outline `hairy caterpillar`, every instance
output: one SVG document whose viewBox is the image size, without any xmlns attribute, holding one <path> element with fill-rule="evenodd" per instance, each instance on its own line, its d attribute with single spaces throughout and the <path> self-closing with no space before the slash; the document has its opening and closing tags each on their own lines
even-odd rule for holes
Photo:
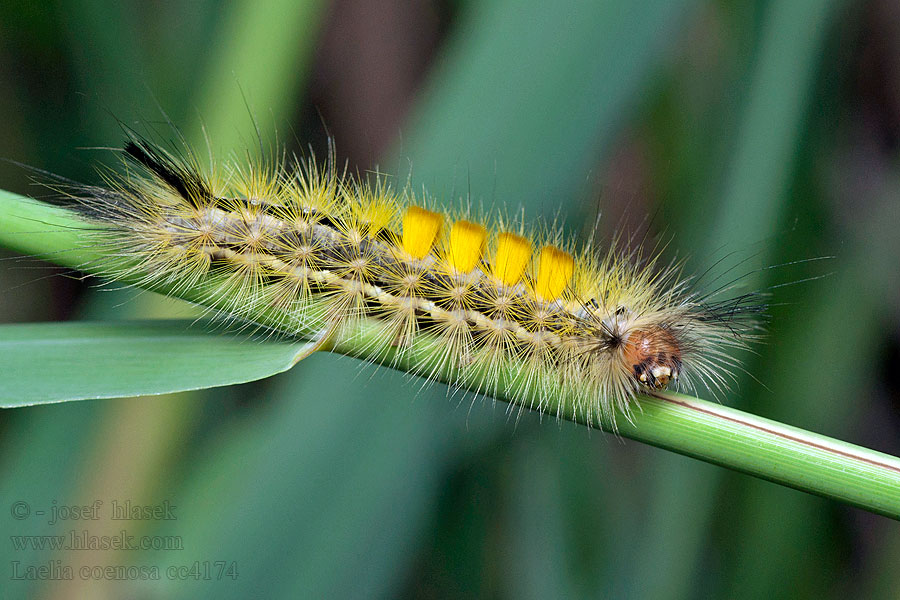
<svg viewBox="0 0 900 600">
<path fill-rule="evenodd" d="M 676 264 L 660 265 L 658 258 L 612 245 L 606 252 L 562 242 L 559 231 L 534 232 L 517 220 L 476 216 L 467 209 L 454 214 L 428 208 L 429 198 L 408 190 L 394 191 L 383 177 L 361 180 L 337 171 L 332 154 L 323 166 L 313 159 L 217 164 L 204 169 L 191 151 L 180 156 L 134 134 L 124 146 L 125 172 L 106 171 L 104 187 L 57 182 L 55 202 L 74 208 L 88 224 L 87 238 L 111 259 L 91 270 L 111 278 L 177 295 L 192 289 L 191 298 L 231 319 L 262 324 L 279 333 L 315 338 L 310 351 L 354 334 L 354 324 L 362 320 L 377 323 L 377 335 L 365 342 L 382 351 L 386 362 L 400 364 L 426 377 L 503 396 L 522 407 L 578 413 L 587 422 L 615 423 L 615 412 L 629 413 L 636 395 L 673 386 L 690 390 L 702 386 L 714 390 L 726 387 L 737 365 L 728 348 L 744 348 L 755 326 L 753 315 L 761 309 L 752 293 L 722 300 L 695 292 Z"/>
</svg>

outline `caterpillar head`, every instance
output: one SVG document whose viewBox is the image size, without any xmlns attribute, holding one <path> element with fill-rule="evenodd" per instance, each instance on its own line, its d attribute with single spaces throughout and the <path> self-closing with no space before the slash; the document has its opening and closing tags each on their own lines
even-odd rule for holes
<svg viewBox="0 0 900 600">
<path fill-rule="evenodd" d="M 643 386 L 655 390 L 664 389 L 672 382 L 677 381 L 682 367 L 681 357 L 682 353 L 679 342 L 670 330 L 658 325 L 651 325 L 629 331 L 623 349 L 624 359 L 638 383 Z"/>
</svg>

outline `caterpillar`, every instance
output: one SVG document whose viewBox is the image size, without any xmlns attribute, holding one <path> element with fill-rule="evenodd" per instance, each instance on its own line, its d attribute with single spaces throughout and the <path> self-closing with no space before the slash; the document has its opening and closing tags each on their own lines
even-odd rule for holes
<svg viewBox="0 0 900 600">
<path fill-rule="evenodd" d="M 56 182 L 54 202 L 74 209 L 86 223 L 87 243 L 101 249 L 107 259 L 90 270 L 107 278 L 190 298 L 229 320 L 261 324 L 277 334 L 313 338 L 308 352 L 354 341 L 360 322 L 369 323 L 368 351 L 357 353 L 455 386 L 504 397 L 520 408 L 573 413 L 588 423 L 615 423 L 616 414 L 630 415 L 638 395 L 673 387 L 691 392 L 701 386 L 714 392 L 728 388 L 739 365 L 731 349 L 748 347 L 763 307 L 754 293 L 718 300 L 729 287 L 703 295 L 677 262 L 663 264 L 658 254 L 614 242 L 604 251 L 567 241 L 557 228 L 527 224 L 520 218 L 481 215 L 467 206 L 452 212 L 437 209 L 427 193 L 393 188 L 385 176 L 353 177 L 337 168 L 332 147 L 322 165 L 314 158 L 281 157 L 272 161 L 233 160 L 202 166 L 193 151 L 177 152 L 130 132 L 123 151 L 123 170 L 104 169 L 102 186 Z"/>
</svg>

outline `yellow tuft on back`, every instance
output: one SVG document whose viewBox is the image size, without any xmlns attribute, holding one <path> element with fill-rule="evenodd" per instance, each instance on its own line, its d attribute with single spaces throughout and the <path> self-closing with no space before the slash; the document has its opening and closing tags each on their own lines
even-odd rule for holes
<svg viewBox="0 0 900 600">
<path fill-rule="evenodd" d="M 572 276 L 574 268 L 574 262 L 572 256 L 552 246 L 546 246 L 541 249 L 538 273 L 535 285 L 535 291 L 540 298 L 547 301 L 555 300 L 562 294 Z"/>
<path fill-rule="evenodd" d="M 502 233 L 497 236 L 497 248 L 493 268 L 493 275 L 507 286 L 512 286 L 520 281 L 530 260 L 532 252 L 531 242 L 526 238 L 510 233 Z"/>
<path fill-rule="evenodd" d="M 362 201 L 358 203 L 351 203 L 352 210 L 354 210 L 356 218 L 369 236 L 375 237 L 383 230 L 388 229 L 397 212 L 397 207 L 387 196 L 367 195 L 361 199 Z"/>
<path fill-rule="evenodd" d="M 459 272 L 464 273 L 472 271 L 481 259 L 487 234 L 486 229 L 482 226 L 462 219 L 453 224 L 450 233 L 448 260 L 451 266 Z"/>
<path fill-rule="evenodd" d="M 414 259 L 424 258 L 430 251 L 441 229 L 443 218 L 440 214 L 415 206 L 410 206 L 406 211 L 403 220 L 402 247 Z"/>
</svg>

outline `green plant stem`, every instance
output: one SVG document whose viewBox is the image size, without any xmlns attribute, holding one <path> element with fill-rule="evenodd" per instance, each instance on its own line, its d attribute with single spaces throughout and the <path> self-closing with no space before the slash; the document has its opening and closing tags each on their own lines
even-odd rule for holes
<svg viewBox="0 0 900 600">
<path fill-rule="evenodd" d="M 558 405 L 542 405 L 546 413 L 607 430 L 616 430 L 619 435 L 812 493 L 842 501 L 900 521 L 900 459 L 685 395 L 665 392 L 654 397 L 640 397 L 640 407 L 629 421 L 620 417 L 618 424 L 592 422 L 564 396 Z M 106 257 L 82 235 L 86 224 L 68 211 L 0 190 L 0 244 L 23 253 L 41 257 L 66 267 L 101 271 Z M 418 345 L 402 357 L 386 344 L 378 321 L 363 319 L 325 349 L 409 370 L 416 361 L 426 359 L 436 350 L 427 343 Z M 483 390 L 496 375 L 472 369 L 455 382 L 466 388 Z M 195 302 L 210 301 L 209 291 L 215 282 L 181 292 L 180 297 Z M 286 317 L 274 308 L 258 315 L 260 324 L 273 324 Z M 542 398 L 509 398 L 498 392 L 496 398 L 526 406 L 540 406 Z M 514 375 L 514 365 L 499 370 L 500 390 Z M 437 371 L 436 378 L 446 381 L 453 375 L 445 369 Z M 156 289 L 164 293 L 172 290 Z"/>
</svg>

